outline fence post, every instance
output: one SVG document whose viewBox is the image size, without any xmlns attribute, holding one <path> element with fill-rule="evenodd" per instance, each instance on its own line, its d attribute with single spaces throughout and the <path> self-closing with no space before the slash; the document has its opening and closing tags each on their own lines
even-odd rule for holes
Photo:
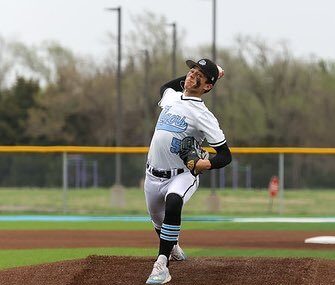
<svg viewBox="0 0 335 285">
<path fill-rule="evenodd" d="M 237 190 L 238 186 L 238 162 L 235 158 L 232 162 L 232 186 L 234 190 Z"/>
<path fill-rule="evenodd" d="M 216 186 L 216 169 L 212 169 L 214 170 L 210 171 L 210 181 L 211 191 L 214 192 L 215 192 Z"/>
<path fill-rule="evenodd" d="M 98 186 L 98 163 L 95 159 L 93 162 L 93 184 L 94 188 L 97 188 Z"/>
<path fill-rule="evenodd" d="M 246 166 L 246 188 L 250 190 L 251 188 L 251 166 L 250 164 Z"/>
<path fill-rule="evenodd" d="M 225 188 L 225 170 L 224 168 L 220 168 L 219 171 L 219 175 L 220 173 L 219 180 L 220 182 L 219 186 L 221 189 Z"/>
<path fill-rule="evenodd" d="M 68 182 L 68 168 L 67 153 L 65 152 L 63 152 L 63 213 L 65 214 L 67 211 L 67 200 Z"/>
<path fill-rule="evenodd" d="M 280 197 L 279 212 L 281 214 L 283 214 L 284 210 L 284 155 L 285 154 L 281 153 L 279 155 L 279 199 Z"/>
</svg>

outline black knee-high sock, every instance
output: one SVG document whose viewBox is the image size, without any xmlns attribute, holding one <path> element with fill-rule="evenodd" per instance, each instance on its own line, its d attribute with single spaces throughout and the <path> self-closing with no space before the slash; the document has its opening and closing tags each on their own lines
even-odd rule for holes
<svg viewBox="0 0 335 285">
<path fill-rule="evenodd" d="M 178 194 L 172 193 L 167 196 L 166 201 L 165 217 L 163 223 L 162 227 L 160 231 L 160 242 L 159 255 L 165 255 L 168 260 L 173 246 L 177 243 L 180 231 L 181 219 L 181 214 L 183 203 L 182 198 Z"/>
</svg>

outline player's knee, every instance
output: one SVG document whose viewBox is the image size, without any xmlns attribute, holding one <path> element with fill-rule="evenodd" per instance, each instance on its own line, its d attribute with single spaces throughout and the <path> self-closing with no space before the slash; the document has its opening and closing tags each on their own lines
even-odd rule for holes
<svg viewBox="0 0 335 285">
<path fill-rule="evenodd" d="M 166 210 L 165 212 L 177 213 L 180 211 L 181 211 L 183 204 L 183 199 L 178 194 L 174 193 L 171 193 L 167 195 L 166 200 Z"/>
<path fill-rule="evenodd" d="M 164 209 L 162 212 L 154 213 L 150 213 L 151 220 L 153 224 L 156 229 L 160 229 L 162 226 L 164 219 L 165 214 Z"/>
<path fill-rule="evenodd" d="M 171 193 L 167 195 L 166 199 L 165 218 L 165 222 L 169 222 L 168 221 L 172 224 L 180 224 L 182 207 L 183 205 L 183 200 L 179 195 L 174 193 Z"/>
</svg>

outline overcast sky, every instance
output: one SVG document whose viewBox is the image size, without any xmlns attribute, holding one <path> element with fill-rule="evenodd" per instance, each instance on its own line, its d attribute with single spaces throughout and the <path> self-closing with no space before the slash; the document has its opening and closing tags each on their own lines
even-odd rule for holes
<svg viewBox="0 0 335 285">
<path fill-rule="evenodd" d="M 149 10 L 158 15 L 164 15 L 169 22 L 176 22 L 178 31 L 184 30 L 185 34 L 184 44 L 188 46 L 212 43 L 212 0 L 108 0 L 0 0 L 0 36 L 8 40 L 19 40 L 28 45 L 38 45 L 45 40 L 54 40 L 80 54 L 87 54 L 98 57 L 106 52 L 108 48 L 107 34 L 109 30 L 116 35 L 116 13 L 106 12 L 103 8 L 121 6 L 123 14 L 122 25 L 124 34 L 133 26 L 131 19 L 132 15 L 137 15 Z M 269 0 L 217 0 L 217 45 L 223 47 L 231 47 L 234 39 L 237 35 L 248 35 L 266 40 L 270 46 L 285 40 L 293 54 L 299 57 L 308 57 L 312 55 L 326 59 L 335 60 L 335 39 L 334 35 L 335 19 L 335 0 L 283 0 L 279 1 Z"/>
</svg>

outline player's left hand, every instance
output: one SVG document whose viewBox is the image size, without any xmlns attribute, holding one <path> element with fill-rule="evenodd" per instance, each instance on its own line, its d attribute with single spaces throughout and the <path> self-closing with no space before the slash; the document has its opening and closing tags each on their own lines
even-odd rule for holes
<svg viewBox="0 0 335 285">
<path fill-rule="evenodd" d="M 186 137 L 182 140 L 179 152 L 180 159 L 181 158 L 186 166 L 191 172 L 194 176 L 198 175 L 199 173 L 196 169 L 196 165 L 199 160 L 204 158 L 203 157 L 203 151 L 199 144 L 195 139 L 194 137 Z"/>
</svg>

